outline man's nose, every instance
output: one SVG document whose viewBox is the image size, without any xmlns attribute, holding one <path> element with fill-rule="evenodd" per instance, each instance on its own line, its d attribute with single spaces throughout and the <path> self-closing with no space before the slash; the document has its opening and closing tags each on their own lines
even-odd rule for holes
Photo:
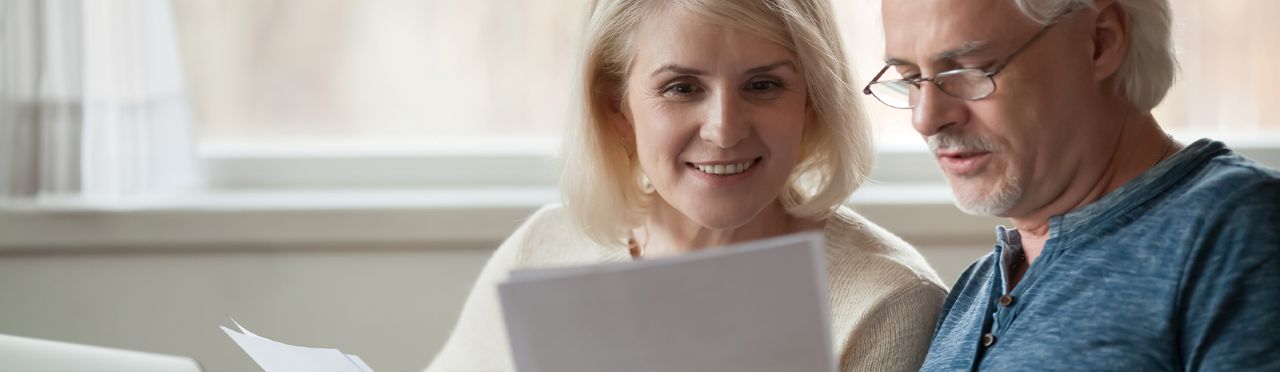
<svg viewBox="0 0 1280 372">
<path fill-rule="evenodd" d="M 941 131 L 950 126 L 966 122 L 969 114 L 967 107 L 962 100 L 947 94 L 930 81 L 922 81 L 914 91 L 911 100 L 915 101 L 915 105 L 912 111 L 912 124 L 915 130 L 925 137 L 929 137 Z"/>
</svg>

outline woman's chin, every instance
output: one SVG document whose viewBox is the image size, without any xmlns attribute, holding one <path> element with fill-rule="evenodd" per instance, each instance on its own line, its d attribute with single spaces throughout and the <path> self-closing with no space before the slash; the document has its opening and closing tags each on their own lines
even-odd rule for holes
<svg viewBox="0 0 1280 372">
<path fill-rule="evenodd" d="M 699 205 L 692 205 L 687 208 L 681 208 L 683 213 L 691 220 L 704 228 L 715 230 L 729 230 L 739 228 L 747 224 L 758 216 L 763 207 L 756 207 L 739 204 L 735 205 L 728 203 L 719 203 L 715 205 L 706 205 L 700 202 Z M 726 204 L 732 206 L 726 208 Z"/>
</svg>

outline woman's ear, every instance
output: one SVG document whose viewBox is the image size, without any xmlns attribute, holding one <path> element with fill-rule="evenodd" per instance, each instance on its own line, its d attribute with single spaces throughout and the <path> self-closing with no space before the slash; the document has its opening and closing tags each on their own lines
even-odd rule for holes
<svg viewBox="0 0 1280 372">
<path fill-rule="evenodd" d="M 1093 54 L 1094 76 L 1095 80 L 1100 82 L 1113 78 L 1127 57 L 1131 39 L 1129 22 L 1126 11 L 1113 0 L 1099 0 L 1096 4 L 1098 10 L 1097 17 L 1094 23 L 1093 42 L 1094 50 Z"/>
<path fill-rule="evenodd" d="M 632 142 L 634 138 L 634 128 L 632 124 L 630 113 L 625 102 L 625 94 L 611 94 L 611 92 L 618 92 L 621 90 L 613 86 L 603 86 L 598 91 L 597 99 L 606 107 L 608 119 L 611 127 L 615 130 L 616 134 L 620 136 L 628 142 Z"/>
</svg>

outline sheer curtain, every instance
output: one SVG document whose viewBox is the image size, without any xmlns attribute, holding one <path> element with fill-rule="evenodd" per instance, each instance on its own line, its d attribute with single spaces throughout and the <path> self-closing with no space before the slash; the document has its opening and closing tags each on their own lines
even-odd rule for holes
<svg viewBox="0 0 1280 372">
<path fill-rule="evenodd" d="M 0 2 L 0 199 L 42 201 L 65 200 L 107 202 L 152 198 L 189 191 L 199 184 L 191 115 L 185 93 L 169 0 L 4 0 Z"/>
</svg>

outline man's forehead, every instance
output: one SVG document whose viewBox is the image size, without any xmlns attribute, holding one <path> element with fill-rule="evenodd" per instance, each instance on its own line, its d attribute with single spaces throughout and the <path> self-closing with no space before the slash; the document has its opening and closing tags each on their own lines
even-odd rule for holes
<svg viewBox="0 0 1280 372">
<path fill-rule="evenodd" d="M 924 18 L 933 21 L 948 19 L 960 19 L 985 23 L 1006 21 L 1005 16 L 1019 14 L 1013 0 L 881 0 L 882 14 L 887 20 L 890 15 L 916 16 L 913 18 Z"/>
<path fill-rule="evenodd" d="M 947 48 L 935 53 L 926 56 L 926 59 L 920 62 L 929 63 L 936 63 L 953 60 L 966 56 L 977 55 L 986 52 L 991 44 L 989 41 L 968 41 L 959 44 L 958 46 Z M 921 64 L 918 62 L 912 62 L 913 58 L 909 60 L 905 58 L 900 58 L 887 54 L 884 58 L 886 64 L 893 65 L 910 65 Z"/>
<path fill-rule="evenodd" d="M 1019 28 L 1018 22 L 1026 21 L 1009 0 L 884 0 L 882 4 L 886 41 L 885 61 L 891 64 L 923 64 L 985 52 L 992 45 L 1004 41 Z"/>
</svg>

